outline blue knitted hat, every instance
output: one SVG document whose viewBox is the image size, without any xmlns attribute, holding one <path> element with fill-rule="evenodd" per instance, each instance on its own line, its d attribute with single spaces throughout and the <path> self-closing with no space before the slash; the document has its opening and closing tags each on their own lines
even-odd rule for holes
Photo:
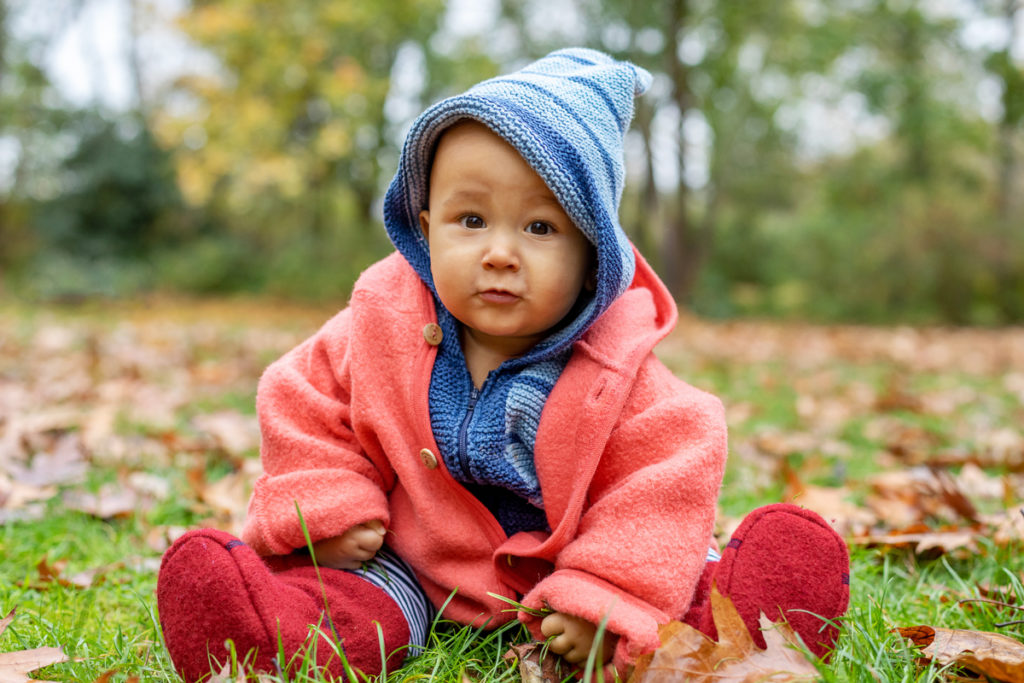
<svg viewBox="0 0 1024 683">
<path fill-rule="evenodd" d="M 594 244 L 597 254 L 597 284 L 592 300 L 566 331 L 570 340 L 587 328 L 631 283 L 635 267 L 631 245 L 619 223 L 618 210 L 624 183 L 623 139 L 633 115 L 634 97 L 645 91 L 653 79 L 646 70 L 594 50 L 569 47 L 550 54 L 519 71 L 481 82 L 464 93 L 434 104 L 416 119 L 405 141 L 399 167 L 384 199 L 384 221 L 391 240 L 432 290 L 428 245 L 420 230 L 418 216 L 428 203 L 429 174 L 437 141 L 446 128 L 463 119 L 473 119 L 483 123 L 511 144 L 543 179 L 578 228 Z"/>
</svg>

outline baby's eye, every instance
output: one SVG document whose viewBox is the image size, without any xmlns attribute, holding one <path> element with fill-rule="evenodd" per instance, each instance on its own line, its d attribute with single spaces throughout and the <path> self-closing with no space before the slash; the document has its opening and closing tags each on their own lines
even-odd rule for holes
<svg viewBox="0 0 1024 683">
<path fill-rule="evenodd" d="M 466 215 L 459 219 L 460 224 L 464 227 L 472 229 L 479 229 L 485 227 L 485 222 L 481 217 L 474 215 Z"/>
<path fill-rule="evenodd" d="M 527 226 L 526 231 L 531 234 L 540 236 L 552 234 L 554 232 L 554 228 L 548 223 L 540 221 L 534 221 Z"/>
</svg>

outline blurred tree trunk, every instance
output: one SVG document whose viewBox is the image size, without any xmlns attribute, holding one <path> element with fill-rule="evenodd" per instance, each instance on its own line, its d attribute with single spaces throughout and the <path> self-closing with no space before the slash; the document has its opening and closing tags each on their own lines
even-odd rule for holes
<svg viewBox="0 0 1024 683">
<path fill-rule="evenodd" d="M 897 17 L 899 40 L 896 50 L 898 71 L 902 74 L 904 93 L 898 128 L 907 145 L 906 162 L 907 173 L 911 179 L 926 183 L 932 174 L 932 168 L 929 127 L 931 123 L 926 78 L 924 74 L 924 51 L 923 18 L 918 8 L 912 7 Z"/>
<path fill-rule="evenodd" d="M 664 278 L 669 289 L 678 302 L 685 300 L 692 290 L 705 254 L 705 241 L 689 218 L 689 189 L 685 181 L 686 173 L 686 144 L 684 129 L 686 117 L 694 105 L 689 80 L 689 68 L 682 62 L 674 48 L 678 43 L 689 19 L 690 7 L 688 0 L 667 1 L 665 32 L 668 48 L 664 51 L 665 71 L 672 85 L 672 100 L 679 113 L 678 146 L 678 183 L 667 204 L 662 235 L 662 260 Z"/>
<path fill-rule="evenodd" d="M 3 82 L 5 71 L 5 56 L 7 41 L 7 31 L 6 16 L 7 12 L 5 0 L 0 0 L 0 82 Z M 7 234 L 9 230 L 8 225 L 10 221 L 8 214 L 6 193 L 0 187 L 0 242 L 9 244 L 11 237 Z M 0 120 L 7 120 L 5 103 L 0 101 Z M 0 265 L 5 262 L 4 250 L 0 250 Z M 4 126 L 0 123 L 0 135 L 4 134 Z M 0 293 L 3 288 L 3 282 L 0 278 Z"/>
<path fill-rule="evenodd" d="M 658 236 L 655 228 L 660 211 L 660 199 L 654 175 L 652 132 L 651 128 L 656 108 L 650 103 L 642 98 L 637 101 L 634 127 L 639 133 L 643 142 L 645 171 L 643 177 L 635 180 L 635 191 L 631 194 L 636 197 L 636 209 L 632 212 L 629 230 L 638 249 L 651 260 L 656 268 L 661 269 L 661 264 L 657 257 L 656 243 Z"/>
<path fill-rule="evenodd" d="M 1003 110 L 998 129 L 998 151 L 997 172 L 998 184 L 997 207 L 1000 218 L 1007 221 L 1018 207 L 1015 188 L 1018 171 L 1016 149 L 1018 130 L 1024 119 L 1024 74 L 1014 63 L 1012 54 L 1013 48 L 1019 37 L 1016 18 L 1022 7 L 1021 0 L 1003 0 L 1002 18 L 1005 23 L 1008 37 L 1004 48 L 993 56 L 995 70 L 1003 82 L 1002 105 Z"/>
<path fill-rule="evenodd" d="M 634 232 L 637 247 L 640 252 L 650 259 L 659 272 L 663 272 L 666 259 L 657 246 L 664 228 L 662 224 L 663 206 L 662 196 L 658 189 L 655 175 L 653 125 L 659 106 L 649 97 L 641 97 L 636 101 L 635 125 L 643 141 L 644 149 L 644 179 L 638 193 L 639 207 Z M 636 16 L 635 8 L 627 4 L 626 14 Z M 635 27 L 631 26 L 632 34 L 636 34 Z M 655 7 L 654 14 L 660 14 Z"/>
<path fill-rule="evenodd" d="M 5 57 L 7 42 L 7 11 L 6 0 L 0 0 L 0 81 L 3 77 L 5 72 Z"/>
<path fill-rule="evenodd" d="M 1000 0 L 995 12 L 1006 29 L 1007 39 L 1002 49 L 989 56 L 986 66 L 1002 83 L 1002 114 L 998 123 L 995 166 L 997 182 L 996 195 L 996 211 L 999 219 L 995 227 L 997 252 L 993 260 L 992 274 L 997 284 L 996 304 L 1006 320 L 1020 320 L 1024 313 L 1024 258 L 1021 254 L 1020 215 L 1023 205 L 1020 199 L 1018 146 L 1024 117 L 1024 69 L 1015 63 L 1012 50 L 1021 37 L 1017 23 L 1018 15 L 1024 8 L 1024 3 L 1019 0 Z"/>
<path fill-rule="evenodd" d="M 144 87 L 143 68 L 141 62 L 139 46 L 142 30 L 142 24 L 140 0 L 127 0 L 128 8 L 128 27 L 129 43 L 127 52 L 128 68 L 135 98 L 135 102 L 138 114 L 145 123 L 148 119 L 149 106 Z"/>
</svg>

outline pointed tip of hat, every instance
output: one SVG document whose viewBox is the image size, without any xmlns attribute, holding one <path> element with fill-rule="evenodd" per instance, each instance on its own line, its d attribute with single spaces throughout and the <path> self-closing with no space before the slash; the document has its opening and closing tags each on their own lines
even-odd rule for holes
<svg viewBox="0 0 1024 683">
<path fill-rule="evenodd" d="M 608 54 L 595 49 L 583 47 L 567 47 L 552 52 L 545 58 L 557 55 L 568 55 L 603 64 L 613 64 L 617 63 L 631 69 L 634 75 L 634 96 L 639 96 L 646 92 L 652 84 L 654 78 L 649 71 L 642 67 L 627 61 L 620 62 Z"/>
<path fill-rule="evenodd" d="M 634 89 L 634 95 L 639 96 L 643 94 L 649 89 L 653 82 L 653 77 L 651 73 L 645 69 L 636 65 L 630 64 L 634 71 L 636 79 Z"/>
</svg>

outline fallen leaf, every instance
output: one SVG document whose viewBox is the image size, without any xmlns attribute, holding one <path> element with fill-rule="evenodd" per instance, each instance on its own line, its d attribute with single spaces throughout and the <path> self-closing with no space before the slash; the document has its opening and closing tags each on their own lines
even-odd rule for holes
<svg viewBox="0 0 1024 683">
<path fill-rule="evenodd" d="M 148 530 L 145 538 L 146 546 L 152 550 L 162 555 L 174 542 L 188 531 L 188 527 L 182 526 L 157 526 Z"/>
<path fill-rule="evenodd" d="M 93 681 L 93 683 L 110 683 L 111 678 L 118 672 L 115 668 L 110 670 L 106 671 Z M 125 679 L 123 683 L 139 683 L 140 679 L 136 676 L 130 676 Z"/>
<path fill-rule="evenodd" d="M 907 378 L 902 376 L 894 376 L 889 379 L 886 391 L 876 399 L 875 408 L 882 412 L 897 412 L 902 411 L 918 413 L 922 411 L 923 404 L 920 398 L 909 391 L 907 384 Z"/>
<path fill-rule="evenodd" d="M 663 645 L 654 652 L 639 659 L 629 683 L 666 683 L 678 681 L 749 683 L 768 681 L 775 683 L 816 680 L 818 671 L 804 653 L 799 638 L 785 622 L 772 623 L 762 613 L 760 621 L 767 648 L 761 649 L 756 645 L 732 602 L 713 586 L 710 599 L 719 641 L 715 641 L 686 623 L 670 622 L 658 632 Z"/>
<path fill-rule="evenodd" d="M 205 469 L 198 466 L 187 473 L 191 485 L 212 517 L 203 520 L 204 525 L 239 535 L 244 524 L 248 502 L 255 481 L 263 470 L 260 461 L 253 457 L 240 461 L 240 469 L 230 473 L 211 483 L 207 481 Z"/>
<path fill-rule="evenodd" d="M 29 508 L 31 503 L 48 500 L 56 494 L 57 488 L 52 486 L 40 487 L 23 484 L 9 478 L 5 472 L 0 471 L 0 507 L 6 510 L 15 511 L 25 508 Z"/>
<path fill-rule="evenodd" d="M 102 486 L 99 494 L 94 494 L 83 491 L 68 491 L 64 497 L 65 506 L 71 510 L 75 510 L 102 519 L 129 518 L 141 509 L 140 497 L 134 490 L 117 485 L 107 484 Z"/>
<path fill-rule="evenodd" d="M 207 683 L 245 683 L 246 680 L 244 671 L 238 670 L 233 677 L 230 662 L 226 662 L 219 672 L 214 673 L 207 679 Z"/>
<path fill-rule="evenodd" d="M 1004 545 L 1024 539 L 1024 506 L 1017 505 L 1001 514 L 997 514 L 986 517 L 985 521 L 995 529 L 990 536 L 997 544 Z"/>
<path fill-rule="evenodd" d="M 15 521 L 33 521 L 40 520 L 46 517 L 46 506 L 44 503 L 36 502 L 22 505 L 15 509 L 7 509 L 0 506 L 0 526 Z M 0 503 L 4 502 L 3 490 L 0 490 Z"/>
<path fill-rule="evenodd" d="M 234 456 L 238 456 L 259 447 L 260 437 L 258 422 L 255 416 L 244 415 L 236 411 L 222 411 L 195 416 L 192 421 L 198 429 L 210 435 L 220 447 L 227 453 Z"/>
<path fill-rule="evenodd" d="M 91 581 L 85 585 L 79 585 L 63 577 L 64 570 L 66 569 L 68 563 L 67 559 L 62 559 L 58 560 L 53 563 L 49 563 L 48 558 L 44 556 L 37 564 L 37 570 L 40 578 L 36 584 L 31 584 L 31 588 L 40 589 L 45 588 L 46 584 L 54 583 L 62 586 L 76 588 L 84 588 L 91 586 Z"/>
<path fill-rule="evenodd" d="M 944 529 L 932 529 L 919 524 L 904 529 L 858 536 L 850 539 L 852 543 L 869 546 L 906 547 L 913 546 L 914 553 L 919 555 L 932 551 L 947 553 L 958 551 L 974 553 L 978 550 L 977 539 L 987 535 L 988 531 L 980 527 L 968 528 L 953 527 Z"/>
<path fill-rule="evenodd" d="M 968 497 L 964 494 L 958 481 L 948 471 L 935 468 L 930 468 L 937 485 L 937 495 L 945 505 L 956 511 L 962 518 L 972 523 L 977 523 L 979 519 L 978 511 Z"/>
<path fill-rule="evenodd" d="M 43 647 L 27 650 L 0 653 L 0 683 L 29 683 L 40 680 L 29 678 L 27 674 L 41 668 L 54 664 L 70 661 L 59 647 Z M 12 609 L 0 623 L 0 637 L 13 619 L 16 611 Z M 53 683 L 48 680 L 42 683 Z"/>
<path fill-rule="evenodd" d="M 65 571 L 68 564 L 68 559 L 61 559 L 51 563 L 45 555 L 37 564 L 37 570 L 39 574 L 39 580 L 26 586 L 39 590 L 46 590 L 50 584 L 56 584 L 67 588 L 84 589 L 105 583 L 109 573 L 127 567 L 127 561 L 120 561 L 78 572 L 71 575 L 65 575 Z M 121 579 L 120 584 L 128 579 Z"/>
<path fill-rule="evenodd" d="M 871 511 L 847 500 L 852 494 L 847 487 L 824 487 L 804 484 L 794 472 L 787 476 L 787 486 L 784 501 L 793 503 L 817 513 L 831 524 L 838 534 L 845 537 L 866 533 L 879 518 Z"/>
<path fill-rule="evenodd" d="M 883 520 L 891 526 L 902 526 L 934 518 L 955 521 L 963 520 L 973 523 L 978 521 L 978 511 L 962 491 L 957 480 L 945 470 L 924 466 L 881 473 L 867 478 L 874 494 L 867 498 L 867 504 Z"/>
<path fill-rule="evenodd" d="M 52 444 L 48 444 L 49 452 L 38 452 L 31 459 L 30 466 L 24 467 L 14 463 L 8 463 L 7 468 L 18 483 L 39 488 L 84 481 L 88 468 L 80 436 L 74 433 L 66 433 L 55 439 Z"/>
<path fill-rule="evenodd" d="M 999 633 L 954 629 L 935 628 L 926 625 L 893 629 L 920 648 L 920 653 L 927 659 L 933 660 L 943 666 L 953 664 L 1005 683 L 1024 683 L 1024 643 Z"/>
<path fill-rule="evenodd" d="M 974 499 L 997 501 L 1006 499 L 1006 486 L 1010 477 L 989 476 L 985 471 L 976 464 L 969 462 L 962 467 L 957 478 L 958 485 L 964 495 Z"/>
<path fill-rule="evenodd" d="M 517 661 L 522 683 L 556 683 L 563 680 L 568 673 L 567 667 L 563 666 L 561 658 L 553 654 L 548 655 L 542 642 L 529 642 L 511 646 L 502 658 Z"/>
</svg>

